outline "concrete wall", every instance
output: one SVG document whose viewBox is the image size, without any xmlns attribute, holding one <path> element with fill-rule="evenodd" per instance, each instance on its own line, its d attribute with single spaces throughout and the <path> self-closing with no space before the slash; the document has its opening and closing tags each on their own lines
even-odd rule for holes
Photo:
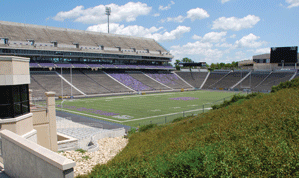
<svg viewBox="0 0 299 178">
<path fill-rule="evenodd" d="M 57 133 L 57 137 L 58 151 L 65 151 L 74 150 L 78 149 L 78 139 L 72 137 L 59 133 Z"/>
<path fill-rule="evenodd" d="M 15 118 L 5 119 L 0 119 L 1 130 L 2 130 L 6 129 L 11 131 L 21 136 L 30 132 L 33 130 L 32 118 L 33 114 L 31 113 L 29 113 Z"/>
<path fill-rule="evenodd" d="M 18 57 L 12 56 L 0 56 L 0 85 L 15 85 L 26 84 L 30 84 L 30 80 L 29 63 L 29 58 Z"/>
<path fill-rule="evenodd" d="M 5 169 L 5 172 L 8 176 L 18 178 L 20 177 L 25 178 L 37 178 L 41 177 L 50 178 L 70 178 L 74 177 L 74 170 L 75 162 L 64 157 L 54 152 L 39 145 L 19 136 L 19 135 L 7 130 L 1 130 L 0 134 L 2 138 L 2 152 Z"/>
</svg>

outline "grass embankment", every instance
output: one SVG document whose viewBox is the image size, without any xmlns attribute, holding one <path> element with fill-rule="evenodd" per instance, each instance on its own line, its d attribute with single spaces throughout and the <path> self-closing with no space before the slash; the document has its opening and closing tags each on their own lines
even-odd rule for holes
<svg viewBox="0 0 299 178">
<path fill-rule="evenodd" d="M 245 100 L 240 103 L 208 112 L 204 116 L 189 118 L 164 126 L 157 126 L 148 130 L 131 135 L 127 147 L 112 160 L 105 165 L 100 165 L 96 166 L 91 174 L 83 177 L 221 177 L 287 177 L 299 177 L 299 105 L 299 88 L 295 87 L 281 90 L 270 94 L 261 94 L 248 100 Z"/>
</svg>

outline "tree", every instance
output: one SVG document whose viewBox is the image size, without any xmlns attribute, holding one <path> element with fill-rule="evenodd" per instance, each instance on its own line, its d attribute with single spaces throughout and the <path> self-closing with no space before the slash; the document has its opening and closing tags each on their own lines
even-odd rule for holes
<svg viewBox="0 0 299 178">
<path fill-rule="evenodd" d="M 187 63 L 189 63 L 194 62 L 192 60 L 187 57 L 186 57 L 182 59 L 182 62 Z"/>
</svg>

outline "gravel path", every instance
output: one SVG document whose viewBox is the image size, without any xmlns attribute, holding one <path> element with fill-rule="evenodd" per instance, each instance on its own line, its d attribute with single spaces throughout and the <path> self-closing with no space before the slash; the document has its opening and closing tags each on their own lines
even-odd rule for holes
<svg viewBox="0 0 299 178">
<path fill-rule="evenodd" d="M 69 151 L 58 153 L 76 162 L 76 166 L 74 168 L 75 177 L 81 174 L 86 174 L 91 171 L 94 166 L 98 164 L 105 164 L 110 160 L 116 156 L 127 144 L 129 140 L 122 137 L 118 137 L 116 138 L 106 138 L 98 140 L 99 148 L 99 150 L 95 152 L 87 152 L 83 153 L 83 154 L 77 151 Z"/>
</svg>

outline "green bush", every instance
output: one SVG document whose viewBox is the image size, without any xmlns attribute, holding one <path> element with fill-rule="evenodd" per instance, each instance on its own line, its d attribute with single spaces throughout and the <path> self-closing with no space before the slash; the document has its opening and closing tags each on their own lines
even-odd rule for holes
<svg viewBox="0 0 299 178">
<path fill-rule="evenodd" d="M 296 78 L 291 81 L 289 81 L 283 82 L 276 86 L 273 86 L 271 92 L 273 93 L 278 91 L 282 89 L 289 88 L 298 88 L 299 86 L 299 78 Z"/>
<path fill-rule="evenodd" d="M 241 95 L 239 94 L 235 95 L 230 99 L 232 100 L 226 101 L 225 101 L 221 104 L 217 105 L 213 105 L 212 108 L 214 110 L 229 106 L 229 105 L 233 105 L 231 104 L 236 103 L 240 101 L 245 99 L 247 100 L 251 98 L 255 97 L 262 94 L 258 93 L 252 93 L 247 95 L 245 96 L 246 95 Z"/>
<path fill-rule="evenodd" d="M 142 126 L 139 128 L 139 132 L 144 132 L 148 130 L 157 126 L 156 124 L 150 124 Z"/>
<path fill-rule="evenodd" d="M 180 117 L 175 119 L 171 122 L 173 123 L 178 122 L 186 118 L 183 117 Z"/>
</svg>

